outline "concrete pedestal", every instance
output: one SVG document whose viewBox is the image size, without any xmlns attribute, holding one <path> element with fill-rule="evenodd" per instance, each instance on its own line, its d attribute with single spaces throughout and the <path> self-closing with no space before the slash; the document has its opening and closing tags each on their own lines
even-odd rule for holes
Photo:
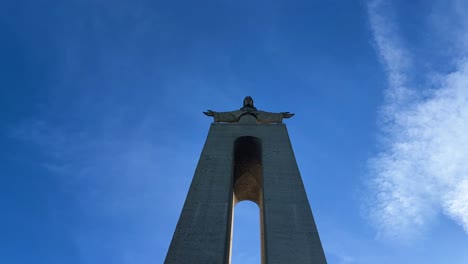
<svg viewBox="0 0 468 264">
<path fill-rule="evenodd" d="M 211 127 L 203 150 L 165 261 L 166 264 L 191 264 L 230 263 L 232 223 L 232 210 L 236 202 L 243 200 L 251 200 L 259 204 L 261 216 L 262 263 L 296 264 L 325 264 L 326 261 L 318 233 L 293 152 L 285 124 L 258 124 L 248 121 L 235 124 L 212 123 Z"/>
</svg>

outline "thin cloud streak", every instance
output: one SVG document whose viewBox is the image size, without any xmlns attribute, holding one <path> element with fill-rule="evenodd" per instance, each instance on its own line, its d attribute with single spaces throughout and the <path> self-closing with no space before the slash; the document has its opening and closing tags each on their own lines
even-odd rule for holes
<svg viewBox="0 0 468 264">
<path fill-rule="evenodd" d="M 406 87 L 407 79 L 406 73 L 410 70 L 412 64 L 411 59 L 411 54 L 405 49 L 402 41 L 398 36 L 398 30 L 396 25 L 390 20 L 388 16 L 387 8 L 383 8 L 384 3 L 380 0 L 369 2 L 368 9 L 368 14 L 370 22 L 370 26 L 373 33 L 375 43 L 375 47 L 378 53 L 380 60 L 386 71 L 391 89 L 387 90 L 387 96 L 394 104 L 401 103 L 408 99 L 411 90 Z M 387 105 L 387 107 L 391 107 L 391 105 Z"/>
<path fill-rule="evenodd" d="M 468 160 L 468 82 L 468 62 L 456 57 L 450 62 L 459 65 L 454 72 L 435 76 L 431 72 L 422 74 L 436 89 L 421 87 L 410 87 L 411 76 L 415 72 L 412 68 L 412 56 L 400 38 L 395 25 L 382 1 L 371 1 L 368 6 L 369 21 L 375 42 L 375 47 L 388 76 L 389 86 L 386 92 L 386 101 L 381 111 L 381 123 L 383 150 L 375 157 L 369 160 L 370 188 L 372 195 L 368 214 L 378 231 L 378 235 L 382 237 L 401 240 L 410 240 L 416 238 L 425 231 L 440 212 L 461 225 L 468 234 Z"/>
</svg>

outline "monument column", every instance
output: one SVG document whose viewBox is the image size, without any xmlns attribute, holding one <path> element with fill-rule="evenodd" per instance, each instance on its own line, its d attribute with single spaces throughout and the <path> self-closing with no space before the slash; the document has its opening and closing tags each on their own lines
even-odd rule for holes
<svg viewBox="0 0 468 264">
<path fill-rule="evenodd" d="M 232 178 L 233 156 L 233 144 L 229 144 L 230 139 L 212 127 L 209 133 L 202 152 L 179 220 L 166 258 L 165 263 L 189 264 L 194 263 L 230 263 L 230 249 L 232 217 Z"/>
<path fill-rule="evenodd" d="M 325 257 L 319 236 L 302 180 L 295 158 L 286 127 L 282 124 L 277 124 L 270 128 L 262 138 L 263 158 L 263 203 L 262 208 L 263 212 L 265 263 L 326 263 Z"/>
</svg>

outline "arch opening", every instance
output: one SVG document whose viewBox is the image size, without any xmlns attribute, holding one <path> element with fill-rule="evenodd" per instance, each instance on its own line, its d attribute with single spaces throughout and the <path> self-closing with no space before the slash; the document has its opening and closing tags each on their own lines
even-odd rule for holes
<svg viewBox="0 0 468 264">
<path fill-rule="evenodd" d="M 246 136 L 236 139 L 234 147 L 234 168 L 233 183 L 234 205 L 238 202 L 246 200 L 251 201 L 261 206 L 262 189 L 263 181 L 262 173 L 261 140 L 255 137 Z"/>
<path fill-rule="evenodd" d="M 238 203 L 235 207 L 235 216 L 233 221 L 232 244 L 232 249 L 231 264 L 257 263 L 261 263 L 262 254 L 261 247 L 260 224 L 259 226 L 260 221 L 259 206 L 253 202 L 249 201 L 244 201 Z"/>
<path fill-rule="evenodd" d="M 260 259 L 259 263 L 264 263 L 264 237 L 263 214 L 263 173 L 261 139 L 249 136 L 246 136 L 237 138 L 234 144 L 234 160 L 232 185 L 233 195 L 231 235 L 230 256 L 233 257 L 232 253 L 233 245 L 235 250 L 234 261 L 246 252 L 246 248 L 237 244 L 240 243 L 250 245 L 248 256 L 254 259 Z M 247 213 L 242 209 L 246 204 L 249 205 L 251 203 L 242 203 L 240 213 L 236 213 L 236 217 L 234 219 L 234 208 L 240 201 L 250 201 L 256 204 L 255 210 L 249 209 Z M 236 222 L 236 236 L 240 237 L 241 242 L 232 243 L 234 224 Z M 246 243 L 242 242 L 245 235 L 251 236 Z M 252 245 L 257 254 L 252 253 Z M 259 250 L 254 244 L 261 245 Z M 250 219 L 249 223 L 241 219 Z M 251 237 L 256 235 L 256 239 Z M 257 242 L 260 238 L 260 243 Z"/>
</svg>

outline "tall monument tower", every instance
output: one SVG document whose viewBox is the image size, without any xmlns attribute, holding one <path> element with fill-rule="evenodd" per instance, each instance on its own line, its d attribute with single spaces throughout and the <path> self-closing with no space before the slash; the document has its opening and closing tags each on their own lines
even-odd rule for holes
<svg viewBox="0 0 468 264">
<path fill-rule="evenodd" d="M 288 118 L 294 115 L 288 112 L 274 113 L 257 110 L 254 106 L 252 98 L 248 96 L 244 100 L 244 106 L 238 110 L 227 112 L 216 112 L 209 110 L 205 114 L 214 118 L 200 158 L 179 220 L 165 260 L 165 264 L 229 264 L 231 257 L 231 244 L 233 209 L 237 202 L 247 200 L 255 202 L 260 207 L 261 235 L 261 249 L 262 263 L 273 264 L 326 264 L 326 260 L 312 213 L 295 158 L 286 127 L 282 122 L 283 118 Z"/>
</svg>

